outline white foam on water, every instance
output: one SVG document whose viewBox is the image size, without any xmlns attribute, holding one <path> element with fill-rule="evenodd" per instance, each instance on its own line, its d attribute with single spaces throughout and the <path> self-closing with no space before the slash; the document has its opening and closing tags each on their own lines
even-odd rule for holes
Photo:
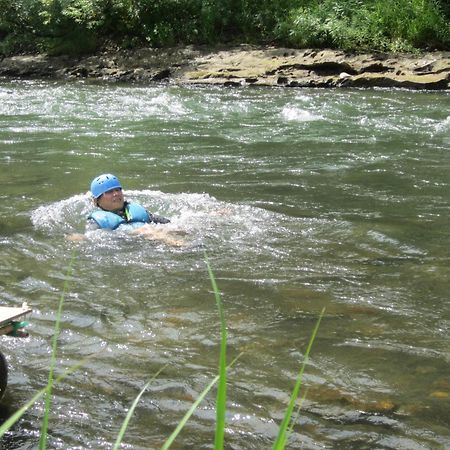
<svg viewBox="0 0 450 450">
<path fill-rule="evenodd" d="M 39 207 L 31 212 L 31 220 L 34 227 L 39 230 L 58 234 L 63 233 L 81 231 L 81 225 L 85 220 L 92 208 L 92 205 L 89 193 L 75 195 L 71 197 L 48 205 L 43 205 Z"/>
<path fill-rule="evenodd" d="M 440 122 L 434 125 L 435 131 L 439 133 L 449 131 L 450 129 L 450 116 L 447 116 L 447 118 Z"/>
<path fill-rule="evenodd" d="M 281 222 L 276 213 L 252 206 L 223 202 L 205 193 L 167 193 L 151 190 L 130 190 L 124 192 L 126 199 L 139 203 L 152 213 L 170 218 L 171 222 L 163 227 L 170 233 L 178 233 L 188 243 L 201 246 L 207 242 L 214 248 L 226 248 L 232 251 L 242 251 L 246 249 L 271 252 L 269 243 L 275 234 L 284 233 Z M 60 235 L 85 232 L 86 220 L 93 207 L 89 193 L 76 195 L 48 205 L 44 205 L 31 212 L 31 221 L 36 229 L 55 235 Z M 100 230 L 86 233 L 86 237 L 97 247 L 119 246 L 116 236 L 121 236 L 127 240 L 131 237 L 125 232 L 106 233 Z"/>
<path fill-rule="evenodd" d="M 301 108 L 290 106 L 286 106 L 282 108 L 281 114 L 282 118 L 288 121 L 303 122 L 309 122 L 323 120 L 323 116 L 312 113 L 309 111 Z"/>
<path fill-rule="evenodd" d="M 107 86 L 93 93 L 89 87 L 77 82 L 69 86 L 61 86 L 41 82 L 40 86 L 29 89 L 26 84 L 21 84 L 20 89 L 10 90 L 4 89 L 0 90 L 0 114 L 11 116 L 22 117 L 36 116 L 41 118 L 45 117 L 45 123 L 50 119 L 58 120 L 58 124 L 77 119 L 102 120 L 106 118 L 121 121 L 125 118 L 132 120 L 139 120 L 156 117 L 173 118 L 190 114 L 190 109 L 180 98 L 178 94 L 156 87 L 127 87 Z M 42 127 L 46 128 L 46 124 L 42 123 Z"/>
</svg>

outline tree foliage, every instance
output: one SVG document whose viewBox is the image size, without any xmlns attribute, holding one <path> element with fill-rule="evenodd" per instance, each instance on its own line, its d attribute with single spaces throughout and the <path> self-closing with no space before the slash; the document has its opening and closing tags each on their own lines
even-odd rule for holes
<svg viewBox="0 0 450 450">
<path fill-rule="evenodd" d="M 424 49 L 429 50 L 450 48 L 450 22 L 439 2 L 435 0 L 375 0 L 371 1 L 353 0 L 341 1 L 326 0 L 322 1 L 302 1 L 302 5 L 290 11 L 285 21 L 279 25 L 279 33 L 282 39 L 294 46 L 305 47 L 327 47 L 351 50 L 411 51 L 417 49 Z"/>
<path fill-rule="evenodd" d="M 373 50 L 406 51 L 417 49 L 450 49 L 450 6 L 446 0 L 0 0 L 0 52 L 4 54 L 31 51 L 45 51 L 55 53 L 81 53 L 90 52 L 109 41 L 120 47 L 151 46 L 162 46 L 227 42 L 272 43 L 297 47 L 327 47 L 351 50 Z"/>
</svg>

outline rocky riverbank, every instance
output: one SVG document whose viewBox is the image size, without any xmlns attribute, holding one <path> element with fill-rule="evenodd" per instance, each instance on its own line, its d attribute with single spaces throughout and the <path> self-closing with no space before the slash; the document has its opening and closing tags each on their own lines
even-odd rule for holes
<svg viewBox="0 0 450 450">
<path fill-rule="evenodd" d="M 3 58 L 0 62 L 0 76 L 11 78 L 95 79 L 128 82 L 159 82 L 164 81 L 182 84 L 209 84 L 229 86 L 255 85 L 261 86 L 310 87 L 392 87 L 441 90 L 450 89 L 450 52 L 434 52 L 417 55 L 357 54 L 331 50 L 295 49 L 241 45 L 233 48 L 206 48 L 190 47 L 163 49 L 144 48 L 135 50 L 108 52 L 77 58 L 61 56 L 31 55 Z"/>
</svg>

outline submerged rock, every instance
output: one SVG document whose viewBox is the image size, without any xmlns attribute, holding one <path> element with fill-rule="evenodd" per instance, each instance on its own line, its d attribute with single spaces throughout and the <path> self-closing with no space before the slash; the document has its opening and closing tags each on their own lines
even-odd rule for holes
<svg viewBox="0 0 450 450">
<path fill-rule="evenodd" d="M 121 81 L 156 82 L 167 81 L 183 84 L 209 84 L 229 86 L 241 86 L 245 85 L 295 87 L 395 87 L 411 89 L 450 89 L 450 52 L 435 52 L 416 55 L 360 54 L 329 50 L 293 49 L 242 45 L 227 49 L 186 46 L 182 48 L 160 49 L 146 48 L 135 50 L 123 50 L 77 58 L 48 56 L 44 54 L 8 57 L 0 61 L 0 76 L 19 78 L 51 78 L 68 79 L 79 78 Z"/>
<path fill-rule="evenodd" d="M 450 393 L 446 391 L 433 391 L 430 395 L 430 397 L 438 399 L 446 399 L 450 398 Z"/>
<path fill-rule="evenodd" d="M 366 400 L 344 391 L 336 387 L 316 385 L 308 388 L 307 399 L 311 402 L 318 402 L 322 404 L 338 404 L 346 408 L 350 408 L 366 414 L 391 414 L 399 409 L 399 405 L 391 399 L 386 398 L 371 400 Z"/>
</svg>

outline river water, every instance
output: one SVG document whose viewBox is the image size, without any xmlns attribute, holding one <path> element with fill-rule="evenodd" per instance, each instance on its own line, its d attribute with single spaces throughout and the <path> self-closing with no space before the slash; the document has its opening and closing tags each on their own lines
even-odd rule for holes
<svg viewBox="0 0 450 450">
<path fill-rule="evenodd" d="M 152 86 L 2 80 L 0 87 L 0 212 L 0 304 L 19 307 L 25 301 L 33 310 L 26 338 L 1 337 L 1 348 L 10 365 L 9 388 L 2 402 L 1 417 L 12 414 L 46 384 L 59 300 L 64 297 L 56 370 L 58 374 L 89 356 L 80 369 L 55 386 L 49 429 L 49 449 L 110 449 L 132 402 L 149 378 L 164 367 L 139 401 L 124 439 L 124 449 L 159 449 L 196 398 L 217 373 L 220 332 L 218 314 L 205 263 L 205 250 L 221 291 L 227 325 L 229 359 L 244 353 L 229 373 L 226 449 L 267 449 L 273 444 L 314 326 L 322 307 L 326 309 L 303 379 L 307 394 L 289 440 L 289 449 L 450 449 L 450 256 L 450 93 L 379 90 L 329 90 Z M 119 175 L 127 197 L 172 220 L 165 230 L 185 235 L 182 248 L 122 233 L 92 232 L 80 244 L 66 239 L 68 234 L 84 231 L 85 218 L 92 208 L 88 192 L 91 178 L 106 171 Z M 211 391 L 172 446 L 176 449 L 212 449 L 214 444 L 215 392 Z M 43 401 L 36 403 L 1 441 L 1 449 L 37 449 Z M 63 289 L 72 260 L 73 270 L 66 294 Z"/>
</svg>

